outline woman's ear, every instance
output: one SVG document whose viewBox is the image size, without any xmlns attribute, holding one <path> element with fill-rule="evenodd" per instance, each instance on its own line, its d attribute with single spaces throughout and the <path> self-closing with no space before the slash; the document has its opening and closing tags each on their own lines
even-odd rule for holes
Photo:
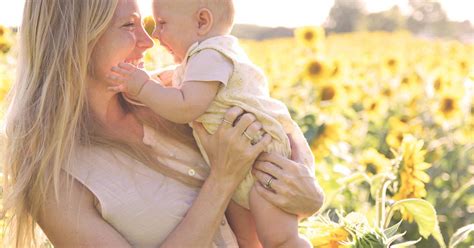
<svg viewBox="0 0 474 248">
<path fill-rule="evenodd" d="M 200 8 L 202 9 L 199 9 L 196 15 L 198 22 L 198 35 L 202 35 L 201 36 L 208 34 L 211 30 L 213 26 L 213 17 L 212 13 L 209 9 L 205 8 Z"/>
</svg>

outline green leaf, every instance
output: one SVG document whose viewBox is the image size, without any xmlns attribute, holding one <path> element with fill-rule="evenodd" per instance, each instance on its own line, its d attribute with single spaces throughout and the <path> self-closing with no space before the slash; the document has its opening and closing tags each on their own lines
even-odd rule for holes
<svg viewBox="0 0 474 248">
<path fill-rule="evenodd" d="M 398 248 L 409 247 L 416 244 L 417 243 L 422 239 L 420 237 L 420 239 L 413 241 L 409 241 L 397 244 L 391 246 L 391 248 Z"/>
<path fill-rule="evenodd" d="M 457 230 L 453 235 L 450 240 L 449 244 L 449 248 L 453 248 L 461 242 L 467 238 L 470 232 L 474 231 L 474 224 L 470 224 L 468 225 L 463 227 Z"/>
<path fill-rule="evenodd" d="M 398 234 L 395 235 L 387 239 L 386 244 L 387 247 L 391 247 L 391 244 L 398 239 L 402 237 L 406 234 L 406 230 L 405 232 Z"/>
<path fill-rule="evenodd" d="M 401 220 L 400 222 L 399 222 L 388 228 L 383 231 L 385 236 L 388 238 L 389 238 L 396 234 L 397 231 L 402 222 Z"/>
<path fill-rule="evenodd" d="M 433 206 L 428 201 L 421 199 L 404 199 L 406 200 L 397 201 L 392 207 L 391 212 L 402 208 L 406 211 L 410 213 L 413 217 L 418 226 L 420 235 L 427 239 L 431 234 L 436 239 L 438 243 L 442 248 L 446 247 L 440 231 L 438 222 L 436 212 Z"/>
</svg>

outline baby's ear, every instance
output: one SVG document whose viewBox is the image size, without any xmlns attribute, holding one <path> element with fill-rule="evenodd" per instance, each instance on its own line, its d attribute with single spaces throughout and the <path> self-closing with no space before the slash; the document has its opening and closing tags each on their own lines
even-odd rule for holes
<svg viewBox="0 0 474 248">
<path fill-rule="evenodd" d="M 196 15 L 198 22 L 198 35 L 202 35 L 201 36 L 208 34 L 211 30 L 213 26 L 213 17 L 212 13 L 209 9 L 205 8 L 200 8 L 202 9 L 199 9 Z"/>
</svg>

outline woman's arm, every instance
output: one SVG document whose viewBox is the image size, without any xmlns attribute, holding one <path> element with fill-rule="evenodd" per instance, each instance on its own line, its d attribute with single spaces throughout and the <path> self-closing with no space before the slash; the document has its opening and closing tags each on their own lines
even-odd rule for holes
<svg viewBox="0 0 474 248">
<path fill-rule="evenodd" d="M 84 185 L 72 178 L 68 178 L 72 180 L 70 193 L 66 187 L 59 187 L 58 201 L 56 201 L 54 191 L 51 186 L 46 193 L 46 202 L 39 216 L 38 223 L 51 242 L 56 247 L 131 247 L 131 245 L 111 226 L 103 219 L 97 210 L 94 205 L 94 195 Z M 61 172 L 60 177 L 60 185 L 66 186 L 68 176 L 65 172 Z"/>
</svg>

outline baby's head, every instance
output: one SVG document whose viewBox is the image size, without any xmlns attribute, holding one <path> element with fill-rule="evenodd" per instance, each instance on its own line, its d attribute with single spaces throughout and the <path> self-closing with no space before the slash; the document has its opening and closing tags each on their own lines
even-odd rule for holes
<svg viewBox="0 0 474 248">
<path fill-rule="evenodd" d="M 234 16 L 234 9 L 233 0 L 153 0 L 153 12 L 156 23 L 156 27 L 153 33 L 154 37 L 159 39 L 161 44 L 171 52 L 175 58 L 176 62 L 181 62 L 190 46 L 197 41 L 201 41 L 214 36 L 229 34 L 233 26 Z"/>
</svg>

